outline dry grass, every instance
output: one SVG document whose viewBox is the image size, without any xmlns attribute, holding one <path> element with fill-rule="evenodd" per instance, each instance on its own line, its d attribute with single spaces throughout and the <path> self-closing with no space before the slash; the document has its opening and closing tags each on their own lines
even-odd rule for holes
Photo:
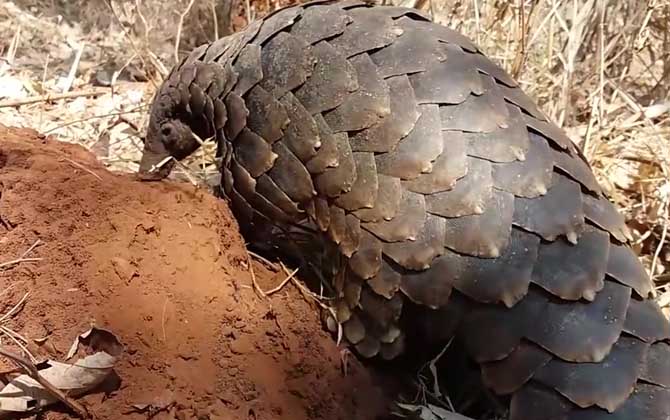
<svg viewBox="0 0 670 420">
<path fill-rule="evenodd" d="M 656 282 L 660 301 L 670 315 L 670 251 L 665 234 L 668 223 L 670 112 L 670 0 L 625 0 L 613 2 L 602 0 L 517 0 L 376 0 L 384 2 L 420 8 L 433 15 L 436 20 L 468 35 L 492 58 L 518 79 L 524 88 L 541 106 L 584 150 L 605 190 L 624 212 L 636 238 L 635 245 Z M 105 0 L 20 0 L 0 3 L 0 93 L 0 101 L 49 94 L 90 90 L 94 84 L 103 85 L 103 94 L 39 102 L 16 107 L 0 108 L 0 123 L 32 127 L 66 141 L 77 142 L 91 149 L 114 170 L 135 171 L 142 144 L 135 127 L 146 127 L 146 109 L 157 85 L 178 57 L 194 46 L 243 27 L 249 17 L 253 19 L 295 0 L 229 0 L 192 2 L 188 0 L 141 0 L 127 1 Z M 211 148 L 188 161 L 188 177 L 202 180 L 212 177 Z"/>
</svg>

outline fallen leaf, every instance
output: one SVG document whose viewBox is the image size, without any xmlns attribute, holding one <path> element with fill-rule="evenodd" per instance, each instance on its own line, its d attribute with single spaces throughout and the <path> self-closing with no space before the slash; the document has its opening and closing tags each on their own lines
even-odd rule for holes
<svg viewBox="0 0 670 420">
<path fill-rule="evenodd" d="M 91 390 L 104 381 L 112 371 L 116 362 L 122 351 L 122 346 L 113 334 L 105 330 L 93 328 L 78 336 L 68 354 L 68 359 L 75 355 L 80 345 L 86 345 L 93 354 L 80 358 L 71 364 L 48 360 L 38 366 L 39 374 L 54 386 L 70 396 L 79 396 Z M 20 375 L 7 384 L 0 392 L 0 417 L 5 417 L 17 412 L 27 412 L 43 408 L 58 401 L 54 396 L 28 375 Z"/>
</svg>

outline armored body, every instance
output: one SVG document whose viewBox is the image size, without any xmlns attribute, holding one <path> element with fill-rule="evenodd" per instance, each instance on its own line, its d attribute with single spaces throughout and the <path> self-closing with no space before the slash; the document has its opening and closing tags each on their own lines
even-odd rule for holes
<svg viewBox="0 0 670 420">
<path fill-rule="evenodd" d="M 155 96 L 141 169 L 144 179 L 167 177 L 174 163 L 164 158 L 184 159 L 201 145 L 192 134 L 216 141 L 221 170 L 221 195 L 227 199 L 241 227 L 249 231 L 306 229 L 335 249 L 331 281 L 337 297 L 332 305 L 346 341 L 363 357 L 397 358 L 418 334 L 441 346 L 454 334 L 464 342 L 468 356 L 480 364 L 483 382 L 498 394 L 510 396 L 510 420 L 667 420 L 670 416 L 670 325 L 650 296 L 652 284 L 629 245 L 630 236 L 623 219 L 603 193 L 579 149 L 506 74 L 466 38 L 412 9 L 368 5 L 362 2 L 324 0 L 280 10 L 233 35 L 195 49 L 175 68 Z"/>
</svg>

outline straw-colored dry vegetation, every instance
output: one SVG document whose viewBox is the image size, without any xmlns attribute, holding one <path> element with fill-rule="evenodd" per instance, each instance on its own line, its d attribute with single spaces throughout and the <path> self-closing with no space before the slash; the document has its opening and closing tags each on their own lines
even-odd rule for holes
<svg viewBox="0 0 670 420">
<path fill-rule="evenodd" d="M 623 209 L 636 238 L 635 244 L 656 283 L 659 301 L 670 316 L 670 246 L 666 237 L 669 215 L 670 173 L 670 0 L 512 0 L 378 0 L 422 9 L 433 14 L 435 20 L 465 33 L 479 44 L 485 52 L 517 78 L 524 88 L 559 125 L 583 148 L 606 192 Z M 0 124 L 31 127 L 64 141 L 80 143 L 93 151 L 114 170 L 132 171 L 137 168 L 148 105 L 155 89 L 178 58 L 195 46 L 242 28 L 248 20 L 257 18 L 293 0 L 18 0 L 0 3 Z M 204 153 L 192 160 L 183 174 L 193 180 L 211 173 L 210 156 Z"/>
</svg>

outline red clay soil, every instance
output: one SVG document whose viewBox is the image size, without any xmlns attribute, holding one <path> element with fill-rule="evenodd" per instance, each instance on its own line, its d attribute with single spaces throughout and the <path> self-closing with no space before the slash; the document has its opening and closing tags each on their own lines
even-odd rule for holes
<svg viewBox="0 0 670 420">
<path fill-rule="evenodd" d="M 0 317 L 29 292 L 24 308 L 5 326 L 27 338 L 30 351 L 39 358 L 63 360 L 75 336 L 94 326 L 112 331 L 125 347 L 116 371 L 122 383 L 112 392 L 97 392 L 79 399 L 97 419 L 147 419 L 149 414 L 133 412 L 133 404 L 147 404 L 161 400 L 174 403 L 154 419 L 285 419 L 296 420 L 373 419 L 385 401 L 372 376 L 350 357 L 347 376 L 342 373 L 340 352 L 322 328 L 316 309 L 291 284 L 264 301 L 253 292 L 244 248 L 235 222 L 224 202 L 191 186 L 174 182 L 140 183 L 131 176 L 109 173 L 92 155 L 80 147 L 42 138 L 32 131 L 0 128 L 0 264 L 18 257 L 39 239 L 41 243 L 27 257 L 42 259 L 0 268 Z M 285 277 L 254 262 L 254 269 L 260 285 L 269 290 Z M 48 412 L 43 418 L 56 419 L 71 418 L 65 409 Z M 1 342 L 10 350 L 19 351 L 4 337 Z M 0 359 L 0 371 L 13 366 Z"/>
</svg>

